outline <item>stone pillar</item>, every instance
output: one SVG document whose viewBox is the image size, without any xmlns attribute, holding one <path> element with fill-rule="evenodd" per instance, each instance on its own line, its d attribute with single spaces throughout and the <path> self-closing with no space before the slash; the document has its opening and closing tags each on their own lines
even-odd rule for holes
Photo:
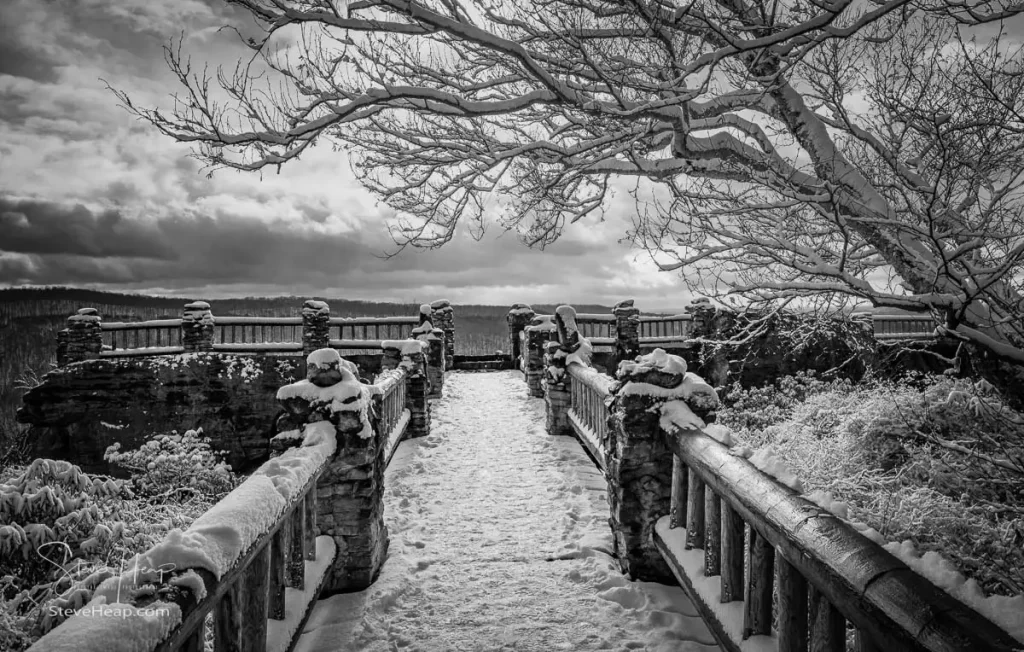
<svg viewBox="0 0 1024 652">
<path fill-rule="evenodd" d="M 640 322 L 640 310 L 634 307 L 634 301 L 631 299 L 620 302 L 613 307 L 612 311 L 616 319 L 616 357 L 613 369 L 617 367 L 620 362 L 634 360 L 636 356 L 640 355 L 639 332 Z"/>
<path fill-rule="evenodd" d="M 535 313 L 529 305 L 516 303 L 512 307 L 507 315 L 507 321 L 509 329 L 509 353 L 511 362 L 514 368 L 519 368 L 520 364 L 520 357 L 525 352 L 521 351 L 520 340 L 520 333 L 531 321 L 534 317 Z"/>
<path fill-rule="evenodd" d="M 429 381 L 426 369 L 426 343 L 413 339 L 401 341 L 389 342 L 387 344 L 401 344 L 401 346 L 384 346 L 381 367 L 383 371 L 403 366 L 407 369 L 406 385 L 406 408 L 410 410 L 410 421 L 407 427 L 406 438 L 426 436 L 430 430 L 429 393 Z"/>
<path fill-rule="evenodd" d="M 281 401 L 288 411 L 305 422 L 328 421 L 334 426 L 337 448 L 317 483 L 317 499 L 316 522 L 320 534 L 331 536 L 339 551 L 323 588 L 325 594 L 359 591 L 366 588 L 375 580 L 386 557 L 388 545 L 388 532 L 383 520 L 384 460 L 384 435 L 376 430 L 371 437 L 363 437 L 367 412 L 357 404 L 348 409 L 338 409 L 331 403 L 312 403 L 307 399 L 295 397 Z M 325 356 L 318 350 L 319 360 L 307 359 L 307 380 L 320 387 L 328 387 L 342 383 L 360 383 L 352 371 L 355 365 L 343 360 L 334 350 L 326 349 L 330 353 Z M 365 392 L 359 400 L 370 400 Z"/>
<path fill-rule="evenodd" d="M 213 347 L 213 341 L 214 319 L 208 303 L 203 301 L 197 301 L 188 304 L 184 307 L 181 324 L 181 342 L 186 352 L 211 351 Z"/>
<path fill-rule="evenodd" d="M 550 341 L 545 344 L 545 353 L 544 394 L 546 410 L 546 429 L 549 435 L 559 435 L 570 436 L 574 435 L 569 419 L 568 413 L 571 406 L 571 400 L 569 384 L 570 380 L 567 373 L 565 361 L 567 354 L 558 342 Z"/>
<path fill-rule="evenodd" d="M 522 352 L 526 365 L 526 378 L 531 396 L 541 398 L 545 397 L 542 383 L 544 372 L 544 345 L 554 337 L 555 329 L 551 316 L 533 317 L 531 325 L 526 327 L 523 331 L 526 335 L 526 351 Z"/>
<path fill-rule="evenodd" d="M 440 328 L 443 332 L 443 338 L 445 345 L 445 356 L 446 364 L 445 369 L 450 371 L 453 367 L 455 352 L 455 338 L 454 311 L 449 301 L 445 300 L 439 300 L 431 303 L 431 321 L 436 328 Z"/>
<path fill-rule="evenodd" d="M 68 328 L 58 334 L 58 346 L 57 357 L 59 366 L 81 361 L 98 358 L 102 349 L 102 319 L 98 311 L 93 308 L 81 308 L 67 320 Z"/>
<path fill-rule="evenodd" d="M 324 348 L 329 348 L 330 310 L 329 305 L 325 302 L 313 300 L 306 300 L 302 309 L 302 335 L 303 355 L 307 355 L 313 351 Z"/>
<path fill-rule="evenodd" d="M 443 393 L 444 376 L 446 365 L 446 344 L 443 330 L 436 328 L 429 333 L 418 338 L 426 343 L 426 362 L 427 376 L 430 388 L 429 393 L 429 398 L 441 398 Z"/>
<path fill-rule="evenodd" d="M 660 431 L 661 415 L 657 405 L 665 399 L 637 394 L 623 394 L 620 386 L 614 397 L 608 423 L 612 444 L 607 451 L 608 498 L 611 516 L 609 520 L 615 540 L 615 550 L 622 572 L 632 580 L 655 581 L 674 584 L 673 575 L 653 542 L 652 535 L 657 519 L 670 512 L 673 455 Z"/>
</svg>

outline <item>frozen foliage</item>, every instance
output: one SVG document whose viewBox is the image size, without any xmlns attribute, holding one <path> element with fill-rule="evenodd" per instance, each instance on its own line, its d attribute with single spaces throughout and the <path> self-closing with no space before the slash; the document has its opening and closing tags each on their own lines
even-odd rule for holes
<svg viewBox="0 0 1024 652">
<path fill-rule="evenodd" d="M 850 518 L 848 503 L 835 499 L 831 492 L 817 489 L 801 496 L 833 514 L 904 562 L 913 570 L 990 620 L 1024 643 L 1024 594 L 1011 597 L 997 595 L 987 596 L 975 580 L 966 578 L 952 563 L 937 552 L 929 551 L 919 555 L 912 541 L 905 540 L 901 543 L 890 542 L 878 531 L 867 524 Z M 747 447 L 737 447 L 733 453 L 747 458 L 757 468 L 799 493 L 803 493 L 803 482 L 793 469 L 767 448 L 762 448 L 752 454 Z M 724 426 L 717 427 L 729 431 Z"/>
<path fill-rule="evenodd" d="M 295 652 L 422 650 L 474 652 L 520 649 L 555 651 L 644 649 L 654 652 L 717 652 L 712 636 L 681 588 L 626 580 L 611 555 L 614 545 L 607 522 L 606 481 L 573 437 L 551 437 L 546 433 L 543 401 L 526 397 L 521 375 L 512 371 L 481 374 L 453 372 L 446 383 L 446 395 L 432 406 L 433 429 L 428 437 L 402 441 L 385 477 L 385 522 L 391 534 L 389 556 L 376 583 L 363 592 L 333 596 L 317 603 Z"/>
<path fill-rule="evenodd" d="M 33 652 L 78 652 L 82 650 L 103 650 L 107 652 L 136 652 L 154 649 L 181 621 L 181 609 L 174 603 L 156 602 L 144 608 L 139 608 L 123 603 L 106 603 L 98 601 L 84 608 L 81 617 L 74 620 L 74 627 L 62 626 L 53 630 L 37 642 L 32 648 Z"/>
<path fill-rule="evenodd" d="M 108 603 L 116 602 L 140 586 L 160 580 L 170 571 L 191 568 L 204 568 L 220 578 L 264 531 L 268 531 L 284 511 L 287 501 L 276 489 L 271 477 L 255 475 L 247 480 L 192 523 L 188 530 L 173 529 L 160 543 L 130 560 L 121 575 L 107 580 L 97 588 L 93 600 L 104 600 Z"/>
<path fill-rule="evenodd" d="M 121 535 L 121 528 L 117 525 L 112 529 L 100 523 L 102 501 L 125 494 L 124 482 L 100 476 L 89 476 L 71 462 L 37 458 L 22 472 L 0 486 L 0 570 L 9 570 L 9 564 L 19 557 L 26 562 L 37 557 L 34 553 L 45 545 L 56 542 L 67 546 L 71 556 L 82 556 L 109 544 Z"/>
<path fill-rule="evenodd" d="M 222 495 L 231 490 L 235 483 L 230 466 L 224 460 L 225 452 L 211 450 L 209 437 L 202 437 L 202 428 L 180 434 L 176 431 L 151 439 L 136 450 L 121 452 L 121 443 L 116 443 L 107 448 L 104 459 L 130 472 L 133 486 L 144 495 L 153 496 L 183 488 L 212 496 Z"/>
</svg>

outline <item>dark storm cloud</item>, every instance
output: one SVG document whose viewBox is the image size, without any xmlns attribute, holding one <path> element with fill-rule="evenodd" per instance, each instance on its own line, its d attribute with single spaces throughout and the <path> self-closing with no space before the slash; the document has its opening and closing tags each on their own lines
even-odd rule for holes
<svg viewBox="0 0 1024 652">
<path fill-rule="evenodd" d="M 59 77 L 58 67 L 59 63 L 37 45 L 24 42 L 20 28 L 23 23 L 23 17 L 16 7 L 0 3 L 0 73 L 46 83 L 55 83 Z"/>
<path fill-rule="evenodd" d="M 326 233 L 308 226 L 311 222 L 259 221 L 222 211 L 215 215 L 179 215 L 146 222 L 131 221 L 116 211 L 93 212 L 84 206 L 68 206 L 33 200 L 16 200 L 0 197 L 0 250 L 28 256 L 0 258 L 0 283 L 154 285 L 172 288 L 208 285 L 255 284 L 273 285 L 285 289 L 294 285 L 391 289 L 419 285 L 445 286 L 535 284 L 540 277 L 562 282 L 566 266 L 583 257 L 600 258 L 608 249 L 571 242 L 558 243 L 547 253 L 527 249 L 510 236 L 477 242 L 461 237 L 437 251 L 408 250 L 387 261 L 380 255 L 393 247 L 381 222 L 371 222 L 362 232 Z M 609 275 L 599 267 L 590 267 L 589 280 Z"/>
<path fill-rule="evenodd" d="M 116 210 L 94 212 L 81 204 L 70 205 L 38 200 L 22 200 L 0 197 L 0 250 L 17 253 L 38 254 L 75 254 L 98 258 L 131 256 L 161 258 L 171 258 L 175 253 L 161 242 L 160 233 L 144 223 L 126 219 Z"/>
</svg>

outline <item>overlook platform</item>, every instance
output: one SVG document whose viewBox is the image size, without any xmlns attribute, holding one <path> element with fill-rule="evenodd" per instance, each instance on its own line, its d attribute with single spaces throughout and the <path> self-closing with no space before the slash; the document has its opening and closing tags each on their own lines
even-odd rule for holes
<svg viewBox="0 0 1024 652">
<path fill-rule="evenodd" d="M 317 603 L 295 648 L 298 652 L 356 650 L 372 652 L 406 649 L 427 652 L 594 650 L 655 650 L 663 652 L 713 652 L 720 647 L 681 588 L 624 579 L 613 557 L 604 478 L 575 439 L 546 434 L 544 399 L 531 398 L 519 372 L 450 372 L 443 396 L 431 406 L 433 426 L 430 436 L 403 441 L 385 475 L 385 519 L 391 538 L 388 556 L 377 582 L 365 591 L 332 596 Z"/>
</svg>

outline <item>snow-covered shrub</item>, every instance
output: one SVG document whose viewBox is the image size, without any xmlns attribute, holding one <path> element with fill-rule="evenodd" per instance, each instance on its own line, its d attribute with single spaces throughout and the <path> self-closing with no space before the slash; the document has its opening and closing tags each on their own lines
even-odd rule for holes
<svg viewBox="0 0 1024 652">
<path fill-rule="evenodd" d="M 757 450 L 768 450 L 797 471 L 807 491 L 823 490 L 849 505 L 850 518 L 868 524 L 889 541 L 911 540 L 919 549 L 939 551 L 990 594 L 1013 595 L 1024 592 L 1024 417 L 1005 408 L 987 383 L 944 377 L 918 377 L 899 382 L 850 383 L 821 381 L 807 376 L 781 379 L 774 388 L 731 391 L 718 421 L 734 428 L 739 443 Z"/>
<path fill-rule="evenodd" d="M 89 475 L 67 462 L 36 460 L 32 465 L 3 474 L 11 479 L 0 481 L 0 523 L 6 528 L 7 545 L 12 547 L 19 532 L 39 538 L 54 536 L 54 540 L 35 549 L 29 543 L 27 560 L 24 546 L 0 552 L 0 651 L 20 652 L 66 618 L 63 610 L 80 608 L 92 598 L 93 590 L 104 580 L 120 573 L 125 561 L 157 544 L 173 529 L 185 529 L 216 502 L 215 498 L 195 492 L 169 492 L 157 497 L 132 495 L 128 482 Z M 73 511 L 61 515 L 61 510 L 74 507 Z M 20 509 L 19 516 L 12 519 L 14 509 Z"/>
<path fill-rule="evenodd" d="M 125 528 L 124 523 L 112 516 L 119 501 L 131 494 L 124 482 L 101 476 L 89 476 L 71 462 L 37 458 L 0 485 L 0 620 L 13 629 L 13 633 L 0 635 L 5 649 L 15 649 L 33 635 L 38 636 L 52 625 L 45 619 L 50 605 L 78 604 L 83 595 L 74 591 L 73 584 L 82 577 L 81 570 L 106 557 L 121 541 Z"/>
<path fill-rule="evenodd" d="M 176 431 L 151 439 L 139 448 L 131 451 L 121 451 L 119 442 L 106 449 L 104 459 L 123 468 L 131 473 L 133 486 L 144 496 L 152 497 L 175 492 L 193 492 L 216 499 L 230 492 L 237 484 L 237 479 L 224 459 L 226 453 L 213 451 L 210 446 L 210 439 L 203 436 L 201 428 L 179 435 Z"/>
</svg>

